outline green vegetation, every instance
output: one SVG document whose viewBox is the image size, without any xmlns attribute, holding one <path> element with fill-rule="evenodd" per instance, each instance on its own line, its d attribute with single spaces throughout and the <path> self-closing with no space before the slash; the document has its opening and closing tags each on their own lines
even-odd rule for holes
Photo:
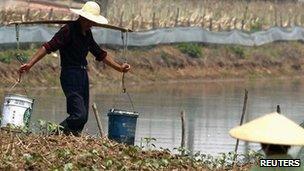
<svg viewBox="0 0 304 171">
<path fill-rule="evenodd" d="M 249 31 L 251 32 L 255 32 L 263 30 L 262 29 L 263 25 L 265 25 L 265 22 L 264 24 L 262 19 L 260 20 L 254 21 L 250 23 Z"/>
<path fill-rule="evenodd" d="M 162 51 L 160 55 L 161 59 L 165 62 L 163 63 L 167 65 L 167 66 L 171 66 L 169 65 L 173 62 L 171 61 L 175 59 L 170 59 L 169 53 L 168 55 L 167 53 Z"/>
<path fill-rule="evenodd" d="M 201 48 L 198 44 L 192 43 L 182 43 L 178 45 L 177 44 L 177 48 L 182 52 L 190 56 L 191 57 L 195 58 L 199 58 L 202 57 L 202 52 Z"/>
<path fill-rule="evenodd" d="M 245 52 L 244 47 L 237 45 L 231 45 L 233 46 L 229 46 L 229 50 L 233 52 L 239 59 L 245 59 Z"/>
<path fill-rule="evenodd" d="M 38 132 L 43 135 L 48 135 L 54 133 L 62 134 L 62 132 L 61 128 L 63 128 L 62 126 L 52 122 L 47 122 L 43 120 L 38 120 L 38 122 L 35 126 L 37 127 L 39 131 Z"/>
<path fill-rule="evenodd" d="M 0 62 L 5 63 L 10 63 L 13 59 L 13 58 L 16 54 L 16 52 L 11 50 L 10 51 L 6 51 L 2 53 L 0 53 Z"/>
<path fill-rule="evenodd" d="M 21 62 L 24 63 L 28 61 L 29 57 L 32 52 L 32 50 L 28 50 L 22 51 L 19 55 L 18 52 L 15 50 L 5 50 L 7 51 L 2 51 L 0 54 L 0 62 L 9 64 L 10 63 L 14 60 L 18 60 L 17 59 Z"/>
<path fill-rule="evenodd" d="M 225 170 L 229 169 L 236 170 L 246 170 L 254 164 L 262 156 L 258 153 L 250 151 L 244 155 L 236 155 L 233 153 L 222 153 L 216 157 L 198 152 L 193 154 L 188 150 L 184 148 L 176 148 L 172 151 L 163 148 L 157 149 L 153 143 L 158 140 L 154 138 L 142 138 L 141 146 L 130 146 L 123 144 L 116 143 L 105 138 L 98 138 L 87 135 L 82 135 L 81 137 L 57 135 L 49 134 L 60 127 L 60 126 L 50 122 L 39 120 L 36 125 L 38 129 L 34 131 L 37 133 L 22 132 L 18 133 L 14 131 L 0 130 L 1 155 L 0 156 L 0 170 L 175 170 Z M 236 168 L 232 165 L 234 157 L 237 157 L 237 163 Z"/>
</svg>

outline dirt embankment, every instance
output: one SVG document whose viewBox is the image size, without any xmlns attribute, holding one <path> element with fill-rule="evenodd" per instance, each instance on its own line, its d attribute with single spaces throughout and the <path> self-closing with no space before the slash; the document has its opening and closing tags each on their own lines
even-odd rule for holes
<svg viewBox="0 0 304 171">
<path fill-rule="evenodd" d="M 187 151 L 183 150 L 184 155 L 180 155 L 182 150 L 178 151 L 178 154 L 174 154 L 168 149 L 162 149 L 158 150 L 153 148 L 153 144 L 148 140 L 142 143 L 148 145 L 132 146 L 122 144 L 103 138 L 98 138 L 87 135 L 83 135 L 79 137 L 59 135 L 52 135 L 44 134 L 40 132 L 36 134 L 28 134 L 18 133 L 0 130 L 1 155 L 0 156 L 0 170 L 65 170 L 69 171 L 74 170 L 141 170 L 149 171 L 162 170 L 189 170 L 208 171 L 212 170 L 223 171 L 227 170 L 238 171 L 245 171 L 252 167 L 251 163 L 239 165 L 231 167 L 232 157 L 223 159 L 216 157 L 208 156 L 202 153 L 197 153 L 191 156 Z M 256 160 L 259 158 L 252 156 L 252 161 Z M 225 153 L 225 156 L 230 155 Z"/>
<path fill-rule="evenodd" d="M 129 48 L 127 55 L 127 61 L 132 65 L 132 69 L 126 76 L 126 83 L 132 84 L 176 80 L 203 79 L 218 79 L 237 78 L 252 79 L 264 77 L 298 76 L 303 73 L 304 59 L 304 44 L 299 42 L 280 42 L 258 47 L 227 46 L 225 45 L 196 45 L 192 44 L 170 45 L 155 46 L 138 48 Z M 58 54 L 51 54 L 35 65 L 29 73 L 23 76 L 23 81 L 29 85 L 40 86 L 55 86 L 59 85 L 60 64 Z M 92 84 L 101 83 L 105 85 L 118 84 L 121 80 L 121 74 L 105 65 L 95 61 L 90 54 L 87 58 L 89 62 L 89 73 Z M 0 52 L 0 74 L 2 87 L 7 87 L 13 83 L 18 77 L 16 71 L 20 64 L 15 60 L 4 60 L 6 52 Z M 124 61 L 122 51 L 114 48 L 104 48 L 118 61 Z M 24 51 L 30 57 L 36 49 Z M 7 53 L 8 58 L 12 58 L 12 53 Z"/>
</svg>

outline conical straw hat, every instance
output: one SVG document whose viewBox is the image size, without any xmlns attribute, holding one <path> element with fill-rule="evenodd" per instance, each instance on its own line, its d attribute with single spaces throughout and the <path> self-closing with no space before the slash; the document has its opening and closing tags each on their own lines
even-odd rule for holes
<svg viewBox="0 0 304 171">
<path fill-rule="evenodd" d="M 294 122 L 282 115 L 277 113 L 270 113 L 258 118 L 251 121 L 241 126 L 236 126 L 238 127 L 232 128 L 229 132 L 230 136 L 241 140 L 253 142 L 273 144 L 282 145 L 304 145 L 304 129 Z"/>
<path fill-rule="evenodd" d="M 92 1 L 88 1 L 83 5 L 82 9 L 74 9 L 70 8 L 70 11 L 79 15 L 89 20 L 99 24 L 108 24 L 108 20 L 104 17 L 100 15 L 100 8 L 98 4 L 96 2 Z"/>
</svg>

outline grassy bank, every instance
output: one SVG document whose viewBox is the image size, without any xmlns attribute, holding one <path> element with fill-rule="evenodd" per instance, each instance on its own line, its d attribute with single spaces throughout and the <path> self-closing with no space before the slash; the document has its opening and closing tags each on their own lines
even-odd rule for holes
<svg viewBox="0 0 304 171">
<path fill-rule="evenodd" d="M 168 45 L 134 48 L 129 48 L 127 55 L 127 61 L 132 65 L 132 69 L 126 76 L 126 84 L 133 84 L 175 80 L 204 79 L 226 79 L 231 78 L 252 79 L 269 77 L 269 78 L 285 76 L 291 77 L 294 76 L 301 76 L 303 72 L 304 56 L 304 44 L 299 42 L 279 42 L 257 47 L 230 46 L 224 45 L 212 45 L 192 44 L 186 43 L 175 45 Z M 54 53 L 47 56 L 41 61 L 28 73 L 23 76 L 23 83 L 33 86 L 59 86 L 60 64 L 59 53 Z M 93 57 L 90 54 L 87 59 L 89 60 L 89 71 L 90 79 L 92 84 L 100 83 L 106 86 L 120 84 L 122 75 L 102 63 L 94 61 Z M 15 57 L 17 53 L 13 50 L 0 51 L 0 74 L 2 87 L 9 87 L 18 77 L 17 70 L 20 65 Z M 121 50 L 114 47 L 104 47 L 117 61 L 123 62 L 124 58 Z M 22 51 L 22 61 L 26 61 L 34 53 L 36 49 L 28 49 Z"/>
<path fill-rule="evenodd" d="M 247 164 L 238 164 L 233 168 L 231 164 L 232 160 L 231 156 L 224 154 L 217 158 L 198 153 L 190 155 L 183 150 L 179 150 L 179 152 L 183 151 L 186 155 L 174 154 L 167 149 L 154 150 L 146 147 L 150 145 L 144 146 L 130 146 L 114 142 L 104 138 L 95 138 L 91 136 L 84 136 L 79 137 L 58 135 L 34 134 L 28 134 L 18 133 L 1 130 L 0 135 L 1 150 L 0 155 L 0 170 L 62 170 L 66 171 L 75 170 L 248 170 L 253 164 L 247 161 Z M 257 156 L 253 156 L 253 159 L 257 159 Z"/>
</svg>

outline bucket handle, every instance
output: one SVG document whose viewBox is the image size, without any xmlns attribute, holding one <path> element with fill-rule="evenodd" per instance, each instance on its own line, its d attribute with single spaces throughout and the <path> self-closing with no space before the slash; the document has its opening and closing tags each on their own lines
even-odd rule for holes
<svg viewBox="0 0 304 171">
<path fill-rule="evenodd" d="M 15 25 L 16 36 L 17 50 L 17 54 L 16 58 L 18 62 L 22 65 L 24 63 L 19 59 L 20 55 L 20 49 L 19 38 L 20 26 L 17 22 Z M 21 83 L 21 81 L 22 73 L 18 72 L 19 74 L 19 76 L 16 82 L 12 85 L 8 91 L 10 94 L 11 92 L 16 86 L 17 85 L 20 83 Z M 28 94 L 24 86 L 25 85 L 21 85 L 26 95 L 27 97 L 28 95 Z"/>
<path fill-rule="evenodd" d="M 27 97 L 28 95 L 28 94 L 24 86 L 24 85 L 21 84 L 21 81 L 22 75 L 20 72 L 17 80 L 13 85 L 12 85 L 8 91 L 10 94 L 12 90 L 19 84 L 21 85 Z"/>
<path fill-rule="evenodd" d="M 123 32 L 121 32 L 121 36 L 123 49 L 122 54 L 124 59 L 124 63 L 127 63 L 127 57 L 126 59 L 127 54 L 128 40 L 128 30 L 125 34 L 125 36 Z M 122 94 L 126 94 L 128 98 L 128 100 L 130 103 L 133 111 L 135 111 L 134 105 L 132 99 L 130 95 L 127 91 L 125 84 L 125 72 L 123 72 L 122 75 L 121 86 L 122 84 Z"/>
</svg>

